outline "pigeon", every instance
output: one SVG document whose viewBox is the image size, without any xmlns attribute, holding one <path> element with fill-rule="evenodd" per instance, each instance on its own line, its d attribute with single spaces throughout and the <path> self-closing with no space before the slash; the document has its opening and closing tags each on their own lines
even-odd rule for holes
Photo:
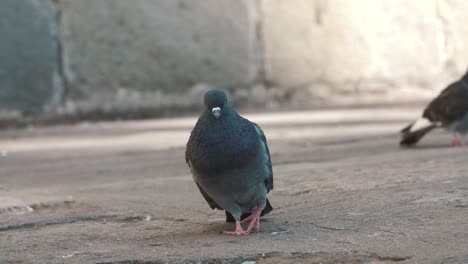
<svg viewBox="0 0 468 264">
<path fill-rule="evenodd" d="M 260 126 L 244 118 L 237 113 L 228 101 L 225 92 L 221 90 L 208 90 L 204 96 L 204 109 L 192 131 L 186 147 L 185 158 L 195 182 L 204 198 L 210 207 L 226 211 L 226 222 L 235 222 L 236 227 L 235 231 L 223 231 L 228 235 L 240 235 L 245 236 L 249 234 L 254 226 L 258 230 L 260 226 L 260 217 L 271 212 L 273 208 L 266 196 L 273 188 L 273 176 L 272 165 L 266 137 Z M 245 231 L 241 224 L 251 221 Z"/>
<path fill-rule="evenodd" d="M 406 146 L 411 146 L 415 144 L 426 134 L 435 128 L 442 127 L 453 133 L 454 137 L 452 142 L 452 146 L 462 146 L 464 143 L 464 137 L 468 131 L 468 71 L 460 80 L 451 84 L 442 91 L 436 98 L 431 101 L 424 111 L 422 116 L 401 130 L 402 138 L 399 145 Z"/>
</svg>

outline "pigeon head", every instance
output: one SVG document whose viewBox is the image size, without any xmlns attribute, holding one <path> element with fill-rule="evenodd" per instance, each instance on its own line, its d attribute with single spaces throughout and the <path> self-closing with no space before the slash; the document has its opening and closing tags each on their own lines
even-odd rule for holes
<svg viewBox="0 0 468 264">
<path fill-rule="evenodd" d="M 206 91 L 204 98 L 204 102 L 205 110 L 211 112 L 213 116 L 217 119 L 219 119 L 225 106 L 228 104 L 226 95 L 224 91 L 220 90 L 211 90 L 207 92 Z"/>
</svg>

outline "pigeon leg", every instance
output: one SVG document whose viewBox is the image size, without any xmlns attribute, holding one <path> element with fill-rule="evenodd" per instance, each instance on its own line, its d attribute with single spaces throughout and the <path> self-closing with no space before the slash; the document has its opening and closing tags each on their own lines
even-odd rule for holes
<svg viewBox="0 0 468 264">
<path fill-rule="evenodd" d="M 239 220 L 238 222 L 236 219 L 236 230 L 234 231 L 224 231 L 223 233 L 227 235 L 237 236 L 241 235 L 242 236 L 246 236 L 250 233 L 249 232 L 244 231 Z"/>
<path fill-rule="evenodd" d="M 248 221 L 253 219 L 256 215 L 255 212 L 258 210 L 251 210 L 250 212 L 251 214 L 247 217 L 245 217 L 245 218 L 241 220 L 241 224 L 248 222 Z M 260 210 L 260 214 L 264 208 L 263 206 L 262 209 Z M 260 206 L 259 207 L 260 209 Z"/>
<path fill-rule="evenodd" d="M 458 135 L 455 135 L 453 140 L 452 142 L 452 146 L 463 146 L 464 144 L 462 140 L 461 141 Z"/>
<path fill-rule="evenodd" d="M 259 205 L 256 210 L 252 211 L 252 214 L 248 217 L 242 221 L 242 223 L 246 222 L 249 220 L 251 220 L 251 222 L 248 227 L 246 231 L 246 232 L 250 233 L 250 232 L 254 226 L 254 224 L 257 230 L 260 228 L 260 220 L 261 212 L 263 211 L 264 207 Z"/>
<path fill-rule="evenodd" d="M 251 214 L 247 217 L 241 221 L 242 224 L 248 222 L 248 221 L 253 219 L 255 215 L 254 216 L 254 211 L 251 211 Z"/>
</svg>

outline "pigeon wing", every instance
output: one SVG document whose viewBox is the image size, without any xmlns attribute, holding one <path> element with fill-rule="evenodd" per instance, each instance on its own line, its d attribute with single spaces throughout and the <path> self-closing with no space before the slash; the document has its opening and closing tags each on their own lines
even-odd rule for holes
<svg viewBox="0 0 468 264">
<path fill-rule="evenodd" d="M 199 184 L 197 181 L 196 184 L 200 192 L 206 201 L 212 209 L 218 209 L 223 210 L 223 208 L 216 203 L 204 190 Z M 190 153 L 191 153 L 194 142 L 195 133 L 192 131 L 187 146 L 185 154 L 185 158 L 187 165 L 188 163 L 189 168 L 193 168 L 190 160 Z M 197 127 L 196 128 L 195 126 L 194 131 L 196 131 Z"/>
<path fill-rule="evenodd" d="M 442 123 L 442 125 L 447 125 L 462 118 L 466 114 L 468 113 L 468 84 L 463 81 L 459 81 L 452 84 L 442 91 L 441 94 L 432 101 L 425 110 L 423 116 L 428 119 L 433 123 L 438 122 Z"/>
<path fill-rule="evenodd" d="M 196 183 L 202 195 L 205 199 L 211 208 L 214 209 L 216 208 L 217 209 L 223 210 L 223 208 L 216 203 L 202 188 L 198 183 Z"/>
<path fill-rule="evenodd" d="M 272 167 L 270 154 L 268 146 L 266 137 L 263 131 L 259 125 L 255 123 L 252 122 L 256 130 L 257 134 L 264 145 L 267 157 L 267 165 L 266 163 L 268 170 L 268 176 L 266 181 L 265 184 L 267 188 L 267 192 L 268 192 L 273 189 L 273 172 Z"/>
</svg>

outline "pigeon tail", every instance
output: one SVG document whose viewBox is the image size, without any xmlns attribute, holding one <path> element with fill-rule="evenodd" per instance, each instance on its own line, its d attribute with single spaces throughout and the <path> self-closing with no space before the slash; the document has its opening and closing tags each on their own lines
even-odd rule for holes
<svg viewBox="0 0 468 264">
<path fill-rule="evenodd" d="M 401 130 L 402 138 L 400 142 L 400 145 L 405 146 L 410 146 L 415 144 L 426 134 L 438 126 L 427 119 L 425 118 L 421 118 L 410 124 Z"/>
<path fill-rule="evenodd" d="M 267 197 L 266 201 L 266 205 L 261 214 L 261 216 L 263 216 L 269 213 L 273 210 L 273 208 L 270 203 Z"/>
<path fill-rule="evenodd" d="M 263 216 L 269 213 L 273 210 L 273 208 L 270 203 L 267 197 L 266 200 L 266 205 L 262 212 L 260 216 Z M 226 215 L 226 222 L 236 222 L 236 221 L 232 215 L 227 211 L 225 211 Z M 241 217 L 241 221 L 245 220 L 245 219 L 251 215 L 251 213 L 244 213 Z"/>
</svg>

